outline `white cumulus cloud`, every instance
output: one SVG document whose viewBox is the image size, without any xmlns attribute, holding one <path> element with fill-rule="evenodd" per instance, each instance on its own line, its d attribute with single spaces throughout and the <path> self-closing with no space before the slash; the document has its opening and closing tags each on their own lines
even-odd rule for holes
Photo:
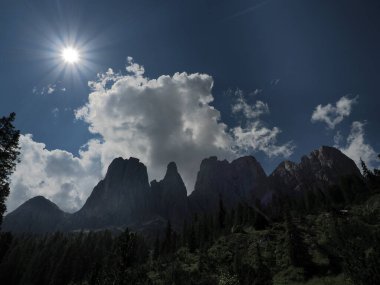
<svg viewBox="0 0 380 285">
<path fill-rule="evenodd" d="M 98 80 L 89 83 L 93 90 L 86 105 L 76 111 L 76 117 L 87 122 L 92 133 L 99 134 L 103 139 L 101 150 L 102 163 L 105 167 L 115 156 L 135 156 L 139 158 L 148 166 L 150 179 L 162 178 L 168 162 L 173 161 L 177 163 L 189 192 L 193 190 L 196 176 L 201 160 L 211 155 L 229 159 L 241 154 L 246 150 L 245 154 L 257 151 L 264 151 L 268 156 L 284 155 L 289 156 L 292 151 L 288 144 L 282 145 L 276 145 L 277 135 L 281 132 L 278 128 L 266 129 L 256 124 L 252 124 L 239 132 L 239 128 L 231 129 L 221 121 L 220 112 L 211 105 L 214 99 L 212 93 L 213 79 L 210 75 L 197 73 L 193 74 L 181 73 L 176 73 L 172 76 L 164 75 L 154 79 L 149 79 L 144 76 L 144 68 L 138 64 L 133 62 L 133 58 L 128 58 L 127 75 L 116 74 L 110 69 L 104 74 L 98 75 Z M 262 114 L 269 112 L 268 105 L 258 100 L 255 105 L 249 107 L 241 95 L 234 107 L 235 112 L 241 112 L 249 119 L 256 118 Z M 251 135 L 242 139 L 242 134 L 247 132 Z"/>
<path fill-rule="evenodd" d="M 343 96 L 338 100 L 334 106 L 330 103 L 324 106 L 318 105 L 312 114 L 311 121 L 314 122 L 322 122 L 326 123 L 328 128 L 333 129 L 335 128 L 335 126 L 342 122 L 344 118 L 349 116 L 352 110 L 352 106 L 357 102 L 358 96 L 351 99 L 347 96 Z"/>
<path fill-rule="evenodd" d="M 364 129 L 365 123 L 357 121 L 354 121 L 351 126 L 351 131 L 347 138 L 347 142 L 346 146 L 340 148 L 341 151 L 355 161 L 359 168 L 361 168 L 360 159 L 362 159 L 366 163 L 368 167 L 373 168 L 376 164 L 377 153 L 372 147 L 372 146 L 365 142 L 365 133 Z"/>
<path fill-rule="evenodd" d="M 156 79 L 149 79 L 143 76 L 144 68 L 135 63 L 129 57 L 128 75 L 123 76 L 110 70 L 105 74 L 99 75 L 98 81 L 89 82 L 93 90 L 86 105 L 76 111 L 76 117 L 87 122 L 92 133 L 101 134 L 103 141 L 100 147 L 102 163 L 105 167 L 117 156 L 127 157 L 134 156 L 139 158 L 147 165 L 151 179 L 162 178 L 167 165 L 171 160 L 176 162 L 190 191 L 192 190 L 196 173 L 203 158 L 213 155 L 225 158 L 232 158 L 234 154 L 230 147 L 231 139 L 227 132 L 227 126 L 220 121 L 220 112 L 209 104 L 214 100 L 211 92 L 213 81 L 211 76 L 204 74 L 198 74 L 176 73 L 172 76 L 161 76 Z"/>
<path fill-rule="evenodd" d="M 11 211 L 28 199 L 38 195 L 42 195 L 56 203 L 63 209 L 70 212 L 79 208 L 88 196 L 93 188 L 97 183 L 100 177 L 100 165 L 95 162 L 99 159 L 91 156 L 89 151 L 80 151 L 80 157 L 75 157 L 69 152 L 61 150 L 47 150 L 45 144 L 41 143 L 35 142 L 30 134 L 20 136 L 20 144 L 21 152 L 20 156 L 21 162 L 17 165 L 16 170 L 11 177 L 11 188 L 10 195 L 7 200 L 7 205 L 8 211 Z M 90 153 L 95 155 L 95 152 Z"/>
</svg>

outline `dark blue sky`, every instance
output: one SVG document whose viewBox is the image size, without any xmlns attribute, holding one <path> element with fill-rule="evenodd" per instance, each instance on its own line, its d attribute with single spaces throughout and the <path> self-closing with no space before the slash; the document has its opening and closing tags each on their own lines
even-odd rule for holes
<svg viewBox="0 0 380 285">
<path fill-rule="evenodd" d="M 77 154 L 79 148 L 95 135 L 89 133 L 87 124 L 74 118 L 73 111 L 87 102 L 89 91 L 87 81 L 95 79 L 98 72 L 104 72 L 110 67 L 116 70 L 124 70 L 127 56 L 132 56 L 134 60 L 145 67 L 147 77 L 152 78 L 181 71 L 207 73 L 214 78 L 213 96 L 216 100 L 212 103 L 221 113 L 222 121 L 231 126 L 237 122 L 232 115 L 230 98 L 224 94 L 229 89 L 241 89 L 247 94 L 257 89 L 264 90 L 256 97 L 269 105 L 270 113 L 261 118 L 270 127 L 277 126 L 283 131 L 278 137 L 278 143 L 284 143 L 291 140 L 297 145 L 291 160 L 298 160 L 300 156 L 322 145 L 333 145 L 334 134 L 340 129 L 344 139 L 348 136 L 352 121 L 365 121 L 365 139 L 376 151 L 380 150 L 379 116 L 380 96 L 380 1 L 330 0 L 209 1 L 203 0 L 193 1 L 133 1 L 57 0 L 41 1 L 3 0 L 0 4 L 0 114 L 5 115 L 12 111 L 17 112 L 17 126 L 23 134 L 32 133 L 35 141 L 46 143 L 48 150 L 61 149 Z M 311 114 L 318 104 L 335 104 L 343 95 L 360 96 L 349 117 L 333 130 L 328 130 L 323 122 L 311 123 Z M 60 43 L 74 42 L 85 47 L 82 53 L 88 63 L 86 69 L 78 64 L 77 73 L 67 70 L 66 74 L 56 72 L 59 63 Z M 269 158 L 261 152 L 254 153 L 269 173 L 282 158 Z M 51 94 L 40 95 L 41 90 L 50 84 L 56 84 L 57 88 L 66 88 L 65 93 L 57 90 Z M 54 116 L 54 108 L 58 109 L 59 115 Z M 272 84 L 278 78 L 278 84 Z"/>
</svg>

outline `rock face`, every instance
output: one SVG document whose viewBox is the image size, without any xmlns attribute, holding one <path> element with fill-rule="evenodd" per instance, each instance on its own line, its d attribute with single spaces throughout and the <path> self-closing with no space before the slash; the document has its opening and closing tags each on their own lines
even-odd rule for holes
<svg viewBox="0 0 380 285">
<path fill-rule="evenodd" d="M 10 231 L 16 233 L 28 232 L 35 233 L 42 233 L 49 232 L 57 230 L 57 227 L 68 214 L 66 214 L 55 204 L 49 200 L 41 196 L 37 196 L 27 201 L 12 212 L 5 216 L 2 227 L 2 231 Z"/>
<path fill-rule="evenodd" d="M 60 230 L 65 231 L 106 229 L 121 229 L 127 227 L 142 232 L 155 234 L 166 226 L 166 220 L 170 220 L 173 226 L 179 229 L 185 219 L 196 213 L 213 213 L 219 208 L 219 197 L 221 197 L 226 208 L 234 208 L 240 202 L 251 204 L 259 199 L 263 202 L 271 200 L 272 194 L 280 192 L 289 195 L 296 195 L 302 191 L 318 189 L 323 190 L 334 184 L 339 184 L 340 177 L 347 175 L 354 175 L 361 176 L 360 172 L 355 163 L 337 149 L 324 146 L 301 159 L 300 163 L 285 161 L 280 164 L 268 178 L 261 166 L 254 157 L 249 156 L 238 158 L 230 163 L 226 160 L 220 161 L 214 156 L 203 160 L 198 173 L 194 191 L 187 197 L 186 188 L 174 162 L 169 163 L 165 177 L 159 182 L 153 180 L 149 186 L 146 166 L 135 158 L 126 159 L 118 158 L 111 163 L 104 179 L 99 182 L 82 208 L 74 214 L 67 214 L 61 211 L 55 204 L 40 196 L 29 200 L 4 218 L 3 230 L 15 232 L 32 232 L 39 233 Z"/>
<path fill-rule="evenodd" d="M 184 183 L 178 171 L 175 163 L 172 162 L 168 164 L 166 173 L 164 179 L 158 182 L 155 180 L 151 182 L 152 199 L 152 203 L 153 211 L 165 219 L 171 221 L 174 225 L 179 226 L 183 225 L 183 221 L 189 215 L 188 210 L 187 191 Z"/>
<path fill-rule="evenodd" d="M 312 152 L 307 156 L 303 156 L 299 164 L 289 161 L 284 161 L 277 167 L 269 177 L 271 184 L 275 191 L 279 191 L 288 194 L 296 194 L 297 192 L 318 189 L 323 190 L 332 185 L 339 184 L 340 177 L 347 175 L 356 175 L 360 177 L 361 175 L 360 171 L 354 162 L 340 151 L 337 149 L 332 147 L 322 146 L 321 148 Z"/>
<path fill-rule="evenodd" d="M 253 156 L 246 156 L 235 160 L 230 163 L 226 160 L 218 161 L 216 157 L 211 157 L 202 161 L 197 177 L 195 188 L 189 197 L 189 201 L 192 211 L 198 212 L 199 211 L 203 212 L 214 211 L 218 208 L 220 196 L 228 209 L 234 207 L 240 202 L 253 203 L 256 199 L 260 199 L 269 189 L 269 184 L 265 173 L 261 166 Z"/>
<path fill-rule="evenodd" d="M 121 226 L 142 221 L 148 218 L 150 211 L 150 190 L 146 166 L 137 159 L 132 157 L 129 159 L 117 158 L 110 164 L 105 178 L 98 183 L 82 208 L 73 215 L 72 219 L 67 226 L 70 228 L 91 229 L 103 228 L 110 226 Z"/>
</svg>

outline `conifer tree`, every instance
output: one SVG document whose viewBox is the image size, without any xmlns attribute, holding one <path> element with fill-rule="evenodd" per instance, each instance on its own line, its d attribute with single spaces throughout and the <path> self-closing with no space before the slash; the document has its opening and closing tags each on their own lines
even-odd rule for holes
<svg viewBox="0 0 380 285">
<path fill-rule="evenodd" d="M 168 219 L 167 223 L 164 240 L 162 246 L 162 252 L 165 254 L 169 254 L 172 252 L 173 248 L 173 232 L 170 221 Z"/>
<path fill-rule="evenodd" d="M 360 159 L 363 175 L 366 179 L 371 179 L 374 174 L 370 171 L 372 170 L 369 170 L 365 162 L 361 159 Z"/>
<path fill-rule="evenodd" d="M 367 166 L 363 160 L 361 160 L 362 172 L 367 184 L 372 191 L 379 191 L 380 185 L 380 170 L 376 169 L 372 172 Z M 380 158 L 380 155 L 377 156 Z"/>
<path fill-rule="evenodd" d="M 221 196 L 219 196 L 219 211 L 218 215 L 219 225 L 220 229 L 224 229 L 226 225 L 225 222 L 226 215 L 226 211 L 224 207 L 223 201 Z"/>
<path fill-rule="evenodd" d="M 159 237 L 157 234 L 156 237 L 154 245 L 153 256 L 153 260 L 157 260 L 159 256 L 160 252 L 160 242 Z"/>
<path fill-rule="evenodd" d="M 18 130 L 16 130 L 13 124 L 15 117 L 15 113 L 11 113 L 8 117 L 4 117 L 0 118 L 0 227 L 1 227 L 3 216 L 6 210 L 6 198 L 8 197 L 10 188 L 9 187 L 9 177 L 15 169 L 16 164 L 18 160 L 19 150 L 19 138 L 20 134 Z"/>
<path fill-rule="evenodd" d="M 262 257 L 260 248 L 258 243 L 256 243 L 256 253 L 255 251 L 256 259 L 256 275 L 253 284 L 267 285 L 271 285 L 272 283 L 272 278 L 271 273 L 269 269 L 265 264 Z"/>
<path fill-rule="evenodd" d="M 237 226 L 239 225 L 243 225 L 244 223 L 244 208 L 242 204 L 240 203 L 239 202 L 236 213 L 235 220 L 234 224 Z"/>
<path fill-rule="evenodd" d="M 374 169 L 374 174 L 379 177 L 380 177 L 380 169 Z M 380 154 L 378 154 L 378 158 L 380 161 Z"/>
<path fill-rule="evenodd" d="M 311 256 L 308 251 L 307 247 L 303 240 L 302 234 L 298 228 L 294 223 L 291 215 L 289 211 L 285 211 L 285 225 L 286 229 L 285 236 L 285 244 L 287 251 L 287 255 L 289 259 L 290 265 L 297 267 L 303 267 L 307 276 L 312 268 Z"/>
<path fill-rule="evenodd" d="M 196 237 L 195 230 L 193 225 L 191 225 L 189 236 L 188 244 L 189 250 L 192 254 L 193 253 L 196 251 L 197 246 L 197 242 Z"/>
</svg>

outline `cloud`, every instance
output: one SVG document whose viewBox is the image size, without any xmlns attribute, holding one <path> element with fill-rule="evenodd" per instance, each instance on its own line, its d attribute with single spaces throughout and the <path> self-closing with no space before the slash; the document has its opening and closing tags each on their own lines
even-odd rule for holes
<svg viewBox="0 0 380 285">
<path fill-rule="evenodd" d="M 360 159 L 361 159 L 366 163 L 368 167 L 373 168 L 378 164 L 376 160 L 377 156 L 377 152 L 368 144 L 366 143 L 364 138 L 365 134 L 364 130 L 365 122 L 354 121 L 351 126 L 351 130 L 346 142 L 346 146 L 340 148 L 341 151 L 355 161 L 359 168 L 361 168 Z"/>
<path fill-rule="evenodd" d="M 351 99 L 346 96 L 343 96 L 338 100 L 334 106 L 330 103 L 324 106 L 318 105 L 312 114 L 311 120 L 313 123 L 318 122 L 323 122 L 327 124 L 328 128 L 334 129 L 336 125 L 342 122 L 344 118 L 349 116 L 351 113 L 353 104 L 357 103 L 358 96 Z"/>
<path fill-rule="evenodd" d="M 48 94 L 49 95 L 54 93 L 58 91 L 62 92 L 66 92 L 66 88 L 61 86 L 63 84 L 59 81 L 56 83 L 52 83 L 45 86 L 43 86 L 39 88 L 36 86 L 33 87 L 32 92 L 33 94 L 44 95 Z"/>
<path fill-rule="evenodd" d="M 126 69 L 128 72 L 133 74 L 137 76 L 143 76 L 145 72 L 145 70 L 143 66 L 139 65 L 139 64 L 134 62 L 132 57 L 128 56 L 130 57 L 127 57 L 128 64 L 126 68 Z"/>
<path fill-rule="evenodd" d="M 56 87 L 56 85 L 55 84 L 47 86 L 47 92 L 46 90 L 47 94 L 51 94 L 55 91 Z"/>
<path fill-rule="evenodd" d="M 161 179 L 169 161 L 175 161 L 190 191 L 194 184 L 195 177 L 202 159 L 211 155 L 216 155 L 223 158 L 231 158 L 235 155 L 230 147 L 231 139 L 227 131 L 227 126 L 220 121 L 220 112 L 209 104 L 214 100 L 211 91 L 214 82 L 211 76 L 204 74 L 198 74 L 176 73 L 172 76 L 165 75 L 151 80 L 143 76 L 145 68 L 135 63 L 129 58 L 128 75 L 123 76 L 115 73 L 110 69 L 104 74 L 99 75 L 98 80 L 89 83 L 93 90 L 86 105 L 76 111 L 76 117 L 87 122 L 91 132 L 101 135 L 103 141 L 100 146 L 102 165 L 107 166 L 113 158 L 119 156 L 128 157 L 132 156 L 140 158 L 148 167 L 150 179 Z"/>
<path fill-rule="evenodd" d="M 255 89 L 252 94 L 253 95 L 255 96 L 261 94 L 263 91 L 263 89 Z"/>
<path fill-rule="evenodd" d="M 149 79 L 144 76 L 144 68 L 128 57 L 127 75 L 115 73 L 110 69 L 104 74 L 99 74 L 98 79 L 89 84 L 92 90 L 87 104 L 76 111 L 76 118 L 88 122 L 90 131 L 101 136 L 103 140 L 100 146 L 103 165 L 107 165 L 116 156 L 130 157 L 135 156 L 139 158 L 148 166 L 150 179 L 162 178 L 168 162 L 175 160 L 187 186 L 188 192 L 192 191 L 201 160 L 214 154 L 220 158 L 230 159 L 239 155 L 245 150 L 250 150 L 246 154 L 258 151 L 263 151 L 270 156 L 281 155 L 290 155 L 288 145 L 282 146 L 284 150 L 274 144 L 280 131 L 277 127 L 268 131 L 259 124 L 253 124 L 248 127 L 231 129 L 221 121 L 220 112 L 211 105 L 214 99 L 212 93 L 213 79 L 210 75 L 197 73 L 192 74 L 182 73 L 176 73 L 172 76 L 164 75 L 154 79 Z M 258 101 L 250 107 L 241 95 L 233 108 L 234 112 L 240 112 L 249 119 L 256 118 L 262 114 L 270 112 L 266 103 Z"/>
<path fill-rule="evenodd" d="M 81 206 L 101 177 L 101 166 L 97 163 L 98 157 L 91 157 L 95 152 L 88 152 L 81 149 L 79 157 L 75 157 L 69 152 L 61 150 L 47 150 L 45 144 L 41 143 L 35 142 L 30 134 L 20 136 L 20 142 L 21 152 L 20 156 L 21 162 L 17 166 L 16 170 L 11 177 L 11 190 L 7 202 L 8 212 L 14 209 L 26 200 L 38 195 L 42 195 L 56 203 L 63 209 L 70 212 L 76 210 Z"/>
<path fill-rule="evenodd" d="M 343 137 L 340 131 L 336 131 L 338 132 L 334 135 L 333 141 L 334 139 L 334 145 L 335 147 L 339 147 L 339 146 L 343 139 Z"/>
<path fill-rule="evenodd" d="M 280 80 L 281 79 L 276 78 L 278 79 L 272 79 L 270 83 L 270 85 L 275 86 L 279 84 Z"/>
<path fill-rule="evenodd" d="M 53 108 L 51 112 L 54 117 L 57 118 L 59 116 L 59 112 L 60 112 L 59 108 L 55 107 L 56 108 Z"/>
<path fill-rule="evenodd" d="M 264 114 L 268 114 L 269 112 L 269 108 L 267 104 L 262 101 L 258 100 L 253 104 L 252 105 L 248 104 L 246 99 L 245 99 L 242 91 L 238 90 L 234 93 L 237 97 L 236 101 L 232 106 L 232 113 L 236 114 L 238 113 L 242 113 L 246 119 L 250 119 L 257 118 Z"/>
<path fill-rule="evenodd" d="M 279 128 L 275 127 L 271 129 L 264 126 L 258 121 L 250 123 L 247 127 L 243 128 L 239 126 L 232 129 L 231 131 L 233 135 L 234 141 L 234 145 L 236 152 L 241 154 L 248 153 L 259 150 L 263 152 L 270 157 L 278 156 L 289 157 L 293 153 L 295 146 L 292 142 L 288 142 L 282 145 L 277 145 L 277 137 L 281 131 Z"/>
<path fill-rule="evenodd" d="M 222 159 L 230 160 L 240 155 L 246 155 L 261 151 L 270 156 L 289 156 L 294 148 L 291 142 L 282 145 L 277 143 L 277 138 L 281 131 L 278 127 L 268 128 L 257 117 L 270 111 L 267 104 L 259 100 L 250 107 L 243 97 L 236 102 L 242 106 L 234 108 L 246 118 L 244 125 L 229 127 L 221 121 L 221 114 L 212 104 L 214 98 L 212 94 L 213 80 L 210 75 L 198 73 L 176 73 L 171 76 L 163 75 L 151 80 L 144 75 L 144 67 L 134 62 L 132 58 L 128 58 L 127 74 L 116 73 L 111 69 L 99 75 L 96 80 L 89 82 L 91 90 L 86 104 L 75 111 L 76 119 L 85 121 L 89 127 L 89 131 L 101 139 L 91 140 L 80 150 L 78 157 L 64 150 L 48 150 L 45 145 L 34 141 L 31 135 L 21 136 L 21 161 L 12 177 L 11 194 L 8 201 L 8 209 L 12 210 L 27 199 L 37 195 L 43 195 L 52 200 L 65 210 L 72 211 L 81 207 L 95 185 L 105 174 L 106 170 L 113 159 L 120 156 L 126 158 L 137 157 L 147 166 L 150 179 L 162 179 L 167 165 L 171 160 L 176 162 L 189 192 L 193 190 L 197 173 L 202 159 L 215 155 Z"/>
<path fill-rule="evenodd" d="M 259 118 L 261 115 L 269 113 L 269 105 L 259 100 L 252 104 L 248 104 L 247 99 L 245 99 L 244 94 L 241 90 L 236 90 L 233 94 L 237 99 L 232 105 L 232 114 L 241 114 L 244 119 L 241 125 L 230 129 L 233 143 L 233 148 L 236 153 L 242 155 L 253 152 L 260 151 L 264 152 L 269 157 L 279 156 L 288 157 L 293 153 L 295 146 L 293 142 L 288 142 L 282 145 L 277 145 L 277 138 L 281 131 L 278 127 L 273 127 L 272 129 L 265 127 L 263 123 Z"/>
</svg>

